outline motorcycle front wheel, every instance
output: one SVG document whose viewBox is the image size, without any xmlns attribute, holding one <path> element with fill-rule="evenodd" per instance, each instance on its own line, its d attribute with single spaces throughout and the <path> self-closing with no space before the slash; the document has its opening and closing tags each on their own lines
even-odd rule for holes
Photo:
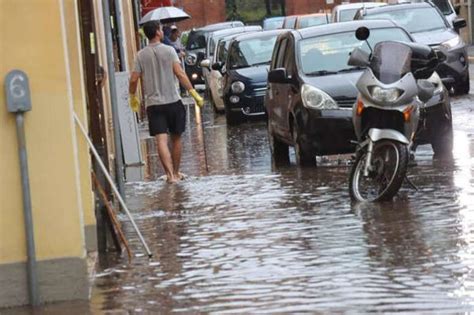
<svg viewBox="0 0 474 315">
<path fill-rule="evenodd" d="M 355 162 L 352 166 L 349 181 L 349 188 L 351 199 L 359 201 L 382 201 L 391 200 L 400 188 L 404 179 L 407 170 L 408 158 L 408 150 L 406 145 L 395 141 L 386 140 L 382 140 L 374 143 L 371 165 L 368 176 L 364 176 L 364 172 L 367 153 L 366 148 L 358 153 Z"/>
</svg>

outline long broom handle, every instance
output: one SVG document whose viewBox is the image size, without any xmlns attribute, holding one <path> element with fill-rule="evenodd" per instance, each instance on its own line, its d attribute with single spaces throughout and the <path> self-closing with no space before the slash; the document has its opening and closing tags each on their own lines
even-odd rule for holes
<svg viewBox="0 0 474 315">
<path fill-rule="evenodd" d="M 152 257 L 152 254 L 144 239 L 135 222 L 124 201 L 116 187 L 106 168 L 101 159 L 93 144 L 89 138 L 87 133 L 84 127 L 75 112 L 73 112 L 73 116 L 75 120 L 82 132 L 87 142 L 106 178 L 111 186 L 113 191 L 118 199 L 120 204 L 126 213 L 130 220 L 137 234 L 147 253 L 148 257 Z"/>
</svg>

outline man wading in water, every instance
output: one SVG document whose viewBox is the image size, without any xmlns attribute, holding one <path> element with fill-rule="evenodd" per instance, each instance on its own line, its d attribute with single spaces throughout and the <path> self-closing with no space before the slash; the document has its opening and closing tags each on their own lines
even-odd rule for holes
<svg viewBox="0 0 474 315">
<path fill-rule="evenodd" d="M 168 183 L 174 183 L 182 179 L 183 175 L 179 172 L 182 148 L 181 135 L 185 129 L 185 109 L 178 92 L 176 85 L 176 78 L 189 92 L 199 107 L 203 106 L 204 100 L 193 88 L 182 67 L 175 48 L 161 43 L 163 33 L 160 23 L 156 21 L 150 21 L 143 26 L 143 30 L 149 41 L 149 45 L 137 53 L 134 69 L 131 75 L 129 87 L 130 99 L 130 105 L 133 111 L 138 112 L 141 103 L 136 95 L 137 84 L 141 77 L 145 95 L 144 98 L 148 118 L 150 135 L 156 138 L 158 154 L 166 174 Z M 171 153 L 168 146 L 168 132 L 171 139 Z"/>
</svg>

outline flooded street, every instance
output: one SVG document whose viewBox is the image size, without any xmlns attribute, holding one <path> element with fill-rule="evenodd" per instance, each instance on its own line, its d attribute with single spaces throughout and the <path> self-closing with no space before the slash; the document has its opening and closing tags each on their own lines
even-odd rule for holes
<svg viewBox="0 0 474 315">
<path fill-rule="evenodd" d="M 66 308 L 69 314 L 99 313 L 122 314 L 185 313 L 342 313 L 395 312 L 424 313 L 456 313 L 474 311 L 474 123 L 474 94 L 453 100 L 454 134 L 454 162 L 433 161 L 430 145 L 419 147 L 416 158 L 418 165 L 409 169 L 409 176 L 420 191 L 404 186 L 393 202 L 377 204 L 351 204 L 348 193 L 348 156 L 330 160 L 321 160 L 318 168 L 297 168 L 292 155 L 292 166 L 280 168 L 272 167 L 265 122 L 252 122 L 228 128 L 222 115 L 215 116 L 207 106 L 204 116 L 204 140 L 195 126 L 192 106 L 186 133 L 182 170 L 189 176 L 179 184 L 170 185 L 159 179 L 162 174 L 151 138 L 143 143 L 150 152 L 147 162 L 151 166 L 147 182 L 127 183 L 127 201 L 154 255 L 152 259 L 145 257 L 140 243 L 124 214 L 120 216 L 134 254 L 131 265 L 124 252 L 119 258 L 114 252 L 99 261 L 90 303 L 84 303 L 50 306 L 44 310 L 59 313 Z M 208 174 L 206 168 L 203 143 L 207 151 Z"/>
</svg>

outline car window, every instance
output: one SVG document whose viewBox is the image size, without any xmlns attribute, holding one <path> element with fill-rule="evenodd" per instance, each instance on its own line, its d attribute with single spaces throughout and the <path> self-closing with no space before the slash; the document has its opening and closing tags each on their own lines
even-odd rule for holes
<svg viewBox="0 0 474 315">
<path fill-rule="evenodd" d="M 300 18 L 298 24 L 299 22 L 298 28 L 305 28 L 313 26 L 328 24 L 329 16 L 328 18 L 324 15 L 322 16 L 314 16 L 302 17 Z"/>
<path fill-rule="evenodd" d="M 440 29 L 446 29 L 447 27 L 443 18 L 435 8 L 431 7 L 429 8 L 408 8 L 385 12 L 376 13 L 364 16 L 364 19 L 391 19 L 399 25 L 405 28 L 408 32 L 413 33 L 422 32 Z"/>
<path fill-rule="evenodd" d="M 444 15 L 449 15 L 453 13 L 452 7 L 451 6 L 449 2 L 449 0 L 432 0 L 432 1 L 439 9 L 443 14 Z"/>
<path fill-rule="evenodd" d="M 353 9 L 349 9 L 341 10 L 339 14 L 339 22 L 351 21 L 353 20 L 355 15 L 359 9 L 360 8 L 355 8 Z"/>
<path fill-rule="evenodd" d="M 233 42 L 229 50 L 228 62 L 227 69 L 234 69 L 248 67 L 256 65 L 270 63 L 274 46 L 276 40 L 277 34 L 273 35 L 257 38 Z"/>
<path fill-rule="evenodd" d="M 213 37 L 209 41 L 207 52 L 210 57 L 212 57 L 215 49 L 217 39 Z"/>
<path fill-rule="evenodd" d="M 270 19 L 264 20 L 263 25 L 263 29 L 268 30 L 278 29 L 282 27 L 283 22 L 283 18 L 279 19 Z"/>
<path fill-rule="evenodd" d="M 310 74 L 320 71 L 326 71 L 335 72 L 353 67 L 347 65 L 349 54 L 354 48 L 358 47 L 370 52 L 366 42 L 357 40 L 353 31 L 314 37 L 301 40 L 298 45 L 298 52 L 301 70 L 306 74 Z M 381 29 L 374 29 L 370 30 L 369 44 L 373 47 L 379 42 L 387 40 L 404 41 L 411 41 L 410 37 L 405 31 L 400 28 L 385 28 Z"/>
<path fill-rule="evenodd" d="M 186 47 L 187 50 L 202 49 L 206 48 L 206 38 L 204 33 L 202 32 L 192 32 L 189 34 L 188 41 Z"/>
<path fill-rule="evenodd" d="M 228 46 L 230 41 L 226 41 L 222 40 L 218 43 L 217 54 L 216 62 L 217 61 L 218 62 L 225 62 L 225 61 L 227 57 L 227 52 Z"/>
<path fill-rule="evenodd" d="M 288 28 L 293 29 L 295 27 L 296 17 L 293 17 L 285 19 L 284 23 L 283 28 Z"/>
</svg>

